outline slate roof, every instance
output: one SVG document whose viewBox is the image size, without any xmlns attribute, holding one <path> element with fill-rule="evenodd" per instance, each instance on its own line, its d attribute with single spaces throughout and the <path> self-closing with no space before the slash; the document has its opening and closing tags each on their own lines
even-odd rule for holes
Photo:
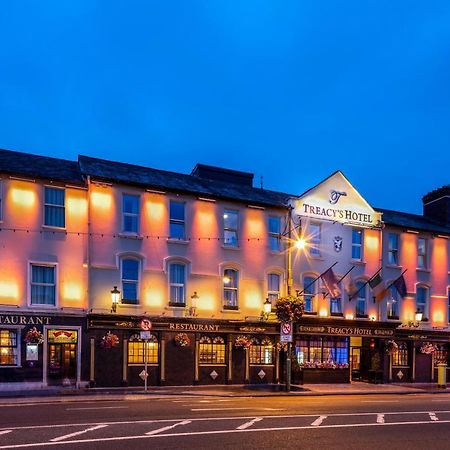
<svg viewBox="0 0 450 450">
<path fill-rule="evenodd" d="M 82 176 L 76 161 L 70 161 L 62 159 L 36 155 L 26 153 L 0 149 L 0 173 L 25 177 L 59 181 L 76 184 L 84 184 Z"/>
<path fill-rule="evenodd" d="M 149 189 L 185 193 L 212 198 L 218 198 L 243 202 L 248 204 L 264 206 L 281 207 L 285 208 L 292 195 L 238 184 L 234 184 L 216 180 L 210 180 L 191 175 L 184 174 L 117 162 L 80 155 L 78 160 L 82 174 L 100 181 L 113 182 L 138 186 Z"/>
<path fill-rule="evenodd" d="M 450 234 L 450 228 L 440 223 L 424 217 L 425 216 L 396 211 L 377 208 L 375 210 L 382 213 L 382 221 L 387 225 L 397 226 L 406 229 L 425 231 L 444 234 Z"/>
</svg>

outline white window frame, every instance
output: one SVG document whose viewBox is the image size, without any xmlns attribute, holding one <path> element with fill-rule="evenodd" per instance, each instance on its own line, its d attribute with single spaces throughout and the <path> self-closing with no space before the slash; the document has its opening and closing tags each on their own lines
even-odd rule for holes
<svg viewBox="0 0 450 450">
<path fill-rule="evenodd" d="M 268 230 L 269 242 L 269 246 L 268 246 L 270 251 L 278 253 L 282 251 L 281 232 L 282 222 L 282 218 L 279 216 L 273 215 L 269 215 L 267 221 Z M 279 233 L 271 232 L 270 229 L 270 220 L 273 219 L 277 219 L 279 222 L 279 227 L 280 231 Z M 271 241 L 272 239 L 276 239 L 277 243 L 277 247 L 278 248 L 274 249 L 271 247 Z"/>
<path fill-rule="evenodd" d="M 22 332 L 24 327 L 19 327 L 8 325 L 2 325 L 4 324 L 0 325 L 0 329 L 5 330 L 11 331 L 15 331 L 16 332 L 17 344 L 16 348 L 17 354 L 17 364 L 15 365 L 2 365 L 0 366 L 0 370 L 6 368 L 21 368 L 22 366 Z"/>
<path fill-rule="evenodd" d="M 427 269 L 428 267 L 428 239 L 424 237 L 419 236 L 417 242 L 417 268 L 420 269 Z M 424 243 L 424 253 L 419 253 L 419 241 L 423 241 Z M 420 257 L 423 257 L 423 265 L 419 265 Z"/>
<path fill-rule="evenodd" d="M 63 187 L 52 185 L 44 185 L 43 188 L 44 188 L 43 193 L 43 213 L 42 222 L 44 227 L 54 228 L 59 229 L 65 229 L 67 220 L 66 219 L 66 189 Z M 46 207 L 62 208 L 64 211 L 64 226 L 61 227 L 56 225 L 46 224 L 45 221 L 45 215 Z M 45 198 L 45 193 L 46 189 L 49 189 L 60 190 L 64 191 L 64 206 L 48 203 L 46 203 Z"/>
<path fill-rule="evenodd" d="M 359 283 L 365 284 L 363 288 L 359 290 L 354 298 L 355 298 L 355 317 L 358 318 L 364 318 L 368 316 L 368 289 L 369 285 L 364 283 L 368 280 L 360 279 L 355 281 L 355 285 L 358 286 Z M 362 314 L 358 313 L 358 303 L 361 303 L 362 299 L 364 299 L 364 313 Z"/>
<path fill-rule="evenodd" d="M 120 274 L 121 298 L 121 303 L 128 306 L 136 306 L 140 305 L 140 297 L 141 279 L 142 265 L 143 263 L 141 258 L 137 256 L 127 254 L 120 256 L 120 268 L 119 266 Z M 123 260 L 134 260 L 138 262 L 138 279 L 136 280 L 127 279 L 123 278 Z M 127 283 L 133 283 L 137 284 L 136 292 L 137 296 L 135 303 L 130 299 L 124 298 L 124 291 L 123 284 L 124 280 Z"/>
<path fill-rule="evenodd" d="M 304 314 L 317 314 L 317 310 L 318 296 L 320 280 L 316 280 L 312 286 L 313 292 L 312 294 L 306 293 L 305 289 L 309 283 L 304 282 L 306 278 L 316 279 L 318 275 L 313 273 L 305 273 L 302 278 L 302 288 L 303 292 L 302 294 L 304 302 L 305 307 Z M 312 306 L 312 310 L 307 312 L 306 307 L 306 296 L 311 296 L 312 298 L 311 302 Z"/>
<path fill-rule="evenodd" d="M 126 192 L 122 192 L 122 199 L 121 197 L 122 202 L 121 215 L 121 225 L 122 233 L 126 234 L 135 235 L 139 234 L 140 226 L 140 208 L 141 200 L 139 194 L 130 193 Z M 125 196 L 137 198 L 137 213 L 129 213 L 124 211 L 124 198 Z M 125 217 L 137 217 L 136 226 L 136 231 L 125 230 Z"/>
<path fill-rule="evenodd" d="M 186 238 L 186 202 L 177 200 L 170 199 L 169 202 L 169 239 L 181 240 L 185 240 Z M 171 203 L 177 203 L 183 205 L 183 220 L 177 219 L 172 218 L 170 215 L 170 209 Z M 171 228 L 171 224 L 183 225 L 183 234 L 182 238 L 172 236 L 170 228 Z"/>
<path fill-rule="evenodd" d="M 172 260 L 167 263 L 167 266 L 168 292 L 169 306 L 174 307 L 185 307 L 186 305 L 187 279 L 188 266 L 185 262 L 177 260 Z M 184 283 L 171 283 L 170 279 L 171 267 L 173 265 L 179 265 L 184 267 Z M 179 302 L 179 303 L 172 301 L 170 295 L 172 286 L 175 287 L 183 287 L 183 302 Z"/>
<path fill-rule="evenodd" d="M 240 217 L 239 210 L 231 209 L 225 209 L 223 215 L 223 245 L 228 248 L 238 248 L 239 246 L 239 223 Z M 225 215 L 230 214 L 228 213 L 236 214 L 236 228 L 226 227 L 225 224 Z M 236 244 L 234 244 L 226 243 L 225 238 L 225 232 L 227 231 L 234 232 L 236 236 Z"/>
<path fill-rule="evenodd" d="M 322 255 L 321 249 L 322 233 L 322 227 L 320 223 L 316 222 L 311 222 L 309 225 L 309 249 L 309 253 L 311 257 L 316 258 L 320 258 Z M 312 228 L 317 227 L 319 233 L 313 233 Z"/>
<path fill-rule="evenodd" d="M 222 270 L 222 276 L 221 280 L 222 290 L 222 309 L 226 311 L 234 311 L 239 310 L 239 297 L 240 275 L 240 270 L 235 267 L 224 267 Z M 232 287 L 228 286 L 224 283 L 223 279 L 227 270 L 231 270 L 236 272 L 236 287 Z M 236 292 L 236 306 L 229 305 L 225 303 L 225 290 Z"/>
<path fill-rule="evenodd" d="M 389 265 L 398 266 L 400 261 L 400 249 L 399 251 L 400 243 L 400 235 L 397 233 L 392 232 L 388 232 L 388 237 L 387 241 L 388 249 L 387 264 Z M 396 248 L 391 248 L 390 238 L 390 234 L 396 236 L 397 244 Z M 392 253 L 395 257 L 395 261 L 393 262 L 390 261 L 390 256 L 388 256 Z"/>
<path fill-rule="evenodd" d="M 397 290 L 394 285 L 390 285 L 392 283 L 388 283 L 389 287 L 388 292 L 388 297 L 386 305 L 386 316 L 388 320 L 399 320 L 400 314 L 400 296 Z M 391 315 L 390 313 L 392 310 L 392 304 L 397 304 L 397 315 Z"/>
<path fill-rule="evenodd" d="M 275 304 L 276 303 L 272 302 L 271 296 L 276 296 L 275 301 L 280 298 L 281 294 L 282 275 L 278 272 L 274 271 L 271 271 L 267 273 L 267 297 L 271 303 L 272 307 L 272 310 L 275 306 Z M 278 289 L 277 291 L 273 290 L 269 290 L 269 278 L 272 274 L 277 276 L 279 281 L 278 285 Z"/>
<path fill-rule="evenodd" d="M 58 263 L 54 262 L 32 261 L 28 261 L 28 272 L 27 295 L 28 299 L 27 303 L 29 307 L 34 308 L 39 308 L 54 309 L 58 307 L 59 301 L 59 288 L 58 290 L 59 282 L 59 276 Z M 52 267 L 55 271 L 55 305 L 45 304 L 33 304 L 31 296 L 32 290 L 31 288 L 32 284 L 32 266 L 39 266 Z"/>
<path fill-rule="evenodd" d="M 363 261 L 364 238 L 364 232 L 362 229 L 358 228 L 352 228 L 352 241 L 351 239 L 352 244 L 351 253 L 351 259 L 355 261 Z M 361 242 L 359 243 L 354 242 L 353 238 L 354 234 L 355 233 L 359 233 L 359 234 L 361 238 Z M 354 258 L 353 255 L 353 249 L 355 248 L 359 248 L 359 258 Z"/>
<path fill-rule="evenodd" d="M 418 296 L 417 296 L 419 289 L 424 289 L 426 294 L 425 301 L 425 303 L 421 303 L 420 305 L 424 305 L 423 310 L 422 309 L 423 316 L 422 320 L 427 319 L 429 319 L 429 315 L 430 295 L 430 287 L 424 284 L 417 284 L 416 287 L 416 295 L 415 304 L 416 310 L 419 309 Z"/>
</svg>

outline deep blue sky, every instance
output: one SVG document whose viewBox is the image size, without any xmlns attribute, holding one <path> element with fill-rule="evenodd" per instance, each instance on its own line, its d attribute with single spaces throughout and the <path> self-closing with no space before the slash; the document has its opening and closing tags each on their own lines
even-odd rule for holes
<svg viewBox="0 0 450 450">
<path fill-rule="evenodd" d="M 421 213 L 421 195 L 450 181 L 450 1 L 425 2 L 413 0 L 279 1 L 258 0 L 102 1 L 86 0 L 62 1 L 3 1 L 0 19 L 0 147 L 74 159 L 78 153 L 188 173 L 197 162 L 255 172 L 257 184 L 263 175 L 264 187 L 299 194 L 340 168 L 360 192 L 374 206 Z"/>
</svg>

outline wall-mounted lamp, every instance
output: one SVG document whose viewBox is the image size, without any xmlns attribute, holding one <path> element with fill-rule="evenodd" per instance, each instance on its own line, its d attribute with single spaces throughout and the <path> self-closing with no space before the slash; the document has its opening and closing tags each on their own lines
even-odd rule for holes
<svg viewBox="0 0 450 450">
<path fill-rule="evenodd" d="M 191 305 L 189 309 L 189 315 L 193 317 L 197 316 L 196 310 L 198 305 L 198 301 L 200 297 L 198 295 L 196 291 L 194 291 L 193 295 L 189 298 L 191 298 Z"/>
<path fill-rule="evenodd" d="M 295 242 L 295 247 L 300 250 L 304 249 L 306 245 L 306 242 L 304 238 L 298 238 Z"/>
<path fill-rule="evenodd" d="M 268 297 L 266 300 L 263 305 L 263 309 L 262 316 L 263 320 L 268 320 L 270 314 L 272 310 L 272 304 Z"/>
<path fill-rule="evenodd" d="M 120 292 L 117 288 L 117 286 L 114 286 L 113 290 L 111 290 L 111 302 L 112 300 L 111 307 L 111 312 L 113 312 L 115 313 L 117 309 L 117 305 L 119 304 L 120 300 Z"/>
</svg>

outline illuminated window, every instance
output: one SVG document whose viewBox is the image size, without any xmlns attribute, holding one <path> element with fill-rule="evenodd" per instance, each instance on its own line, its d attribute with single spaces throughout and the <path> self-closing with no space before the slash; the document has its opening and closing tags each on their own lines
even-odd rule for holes
<svg viewBox="0 0 450 450">
<path fill-rule="evenodd" d="M 65 227 L 65 190 L 61 188 L 49 187 L 45 186 L 44 189 L 44 225 L 49 226 L 63 228 Z"/>
<path fill-rule="evenodd" d="M 357 283 L 356 281 L 356 287 L 358 291 L 357 295 L 356 296 L 356 317 L 366 317 L 367 315 L 367 287 L 366 283 L 362 281 L 358 281 Z"/>
<path fill-rule="evenodd" d="M 427 318 L 427 316 L 428 310 L 427 310 L 429 294 L 429 289 L 426 287 L 422 286 L 418 286 L 416 292 L 416 306 L 417 310 L 423 314 L 423 319 Z"/>
<path fill-rule="evenodd" d="M 418 256 L 417 267 L 423 269 L 427 268 L 427 240 L 423 238 L 418 238 L 418 248 L 417 246 Z"/>
<path fill-rule="evenodd" d="M 135 335 L 130 338 L 128 345 L 128 365 L 141 365 L 145 364 L 145 356 L 148 364 L 158 364 L 159 360 L 159 345 L 156 336 L 151 335 L 149 340 L 145 343 L 146 342 L 140 340 L 139 335 Z"/>
<path fill-rule="evenodd" d="M 30 291 L 31 299 L 31 305 L 43 305 L 56 306 L 56 265 L 31 264 L 31 287 Z"/>
<path fill-rule="evenodd" d="M 389 289 L 389 295 L 387 303 L 387 315 L 388 319 L 399 319 L 399 295 L 397 290 L 394 286 L 390 286 Z"/>
<path fill-rule="evenodd" d="M 330 314 L 335 315 L 342 315 L 342 304 L 340 296 L 335 298 L 330 298 Z"/>
<path fill-rule="evenodd" d="M 275 273 L 269 273 L 268 276 L 268 298 L 271 303 L 273 308 L 275 306 L 276 302 L 280 295 L 280 275 Z"/>
<path fill-rule="evenodd" d="M 398 265 L 399 261 L 398 248 L 398 244 L 399 238 L 398 234 L 390 233 L 388 235 L 388 264 L 394 265 Z"/>
<path fill-rule="evenodd" d="M 409 366 L 408 361 L 408 353 L 407 344 L 404 342 L 398 342 L 398 349 L 392 353 L 392 365 L 395 366 Z"/>
<path fill-rule="evenodd" d="M 310 363 L 315 365 L 322 364 L 326 367 L 324 363 L 335 364 L 341 364 L 345 365 L 349 363 L 349 339 L 346 337 L 325 337 L 311 336 L 298 341 L 296 344 L 296 350 L 297 360 L 299 364 L 305 364 Z"/>
<path fill-rule="evenodd" d="M 432 354 L 433 356 L 433 362 L 434 366 L 435 366 L 440 363 L 448 364 L 448 357 L 449 355 L 448 350 L 445 344 L 437 344 L 436 347 L 436 351 Z"/>
<path fill-rule="evenodd" d="M 308 277 L 304 277 L 303 284 L 304 311 L 307 313 L 311 313 L 315 312 L 315 305 L 316 287 L 317 283 L 315 282 L 315 278 L 310 277 L 306 276 Z"/>
<path fill-rule="evenodd" d="M 264 365 L 268 365 L 273 364 L 273 350 L 274 350 L 272 341 L 268 338 L 264 338 L 260 340 L 254 337 L 251 341 L 251 345 L 249 349 L 249 354 L 250 364 Z"/>
<path fill-rule="evenodd" d="M 186 268 L 185 264 L 175 263 L 169 263 L 169 302 L 170 306 L 185 306 L 185 290 Z"/>
<path fill-rule="evenodd" d="M 202 365 L 221 364 L 225 364 L 225 342 L 223 338 L 219 336 L 214 337 L 206 336 L 202 336 L 199 341 L 199 363 Z"/>
<path fill-rule="evenodd" d="M 310 255 L 313 256 L 320 257 L 321 255 L 320 247 L 321 243 L 321 228 L 320 224 L 313 223 L 309 223 L 309 241 Z"/>
<path fill-rule="evenodd" d="M 238 247 L 238 230 L 239 216 L 238 211 L 232 210 L 225 210 L 223 215 L 224 225 L 224 245 L 231 247 Z"/>
<path fill-rule="evenodd" d="M 121 261 L 122 301 L 122 303 L 131 304 L 137 304 L 139 297 L 139 283 L 140 261 L 136 259 L 128 258 L 123 258 Z"/>
<path fill-rule="evenodd" d="M 122 194 L 122 231 L 126 233 L 138 233 L 139 219 L 139 196 L 126 194 Z"/>
<path fill-rule="evenodd" d="M 223 272 L 223 308 L 225 309 L 238 310 L 238 271 L 234 269 L 225 269 Z"/>
<path fill-rule="evenodd" d="M 269 249 L 272 251 L 277 252 L 281 251 L 281 217 L 269 216 L 268 223 L 268 229 Z"/>
<path fill-rule="evenodd" d="M 170 218 L 169 220 L 170 224 L 170 228 L 169 232 L 170 238 L 184 240 L 185 238 L 185 203 L 171 200 L 169 208 L 170 210 Z"/>
<path fill-rule="evenodd" d="M 17 330 L 0 329 L 0 366 L 14 366 L 18 365 L 18 349 Z"/>
<path fill-rule="evenodd" d="M 363 238 L 362 230 L 358 229 L 352 229 L 352 259 L 360 261 L 362 260 L 362 256 Z"/>
</svg>

